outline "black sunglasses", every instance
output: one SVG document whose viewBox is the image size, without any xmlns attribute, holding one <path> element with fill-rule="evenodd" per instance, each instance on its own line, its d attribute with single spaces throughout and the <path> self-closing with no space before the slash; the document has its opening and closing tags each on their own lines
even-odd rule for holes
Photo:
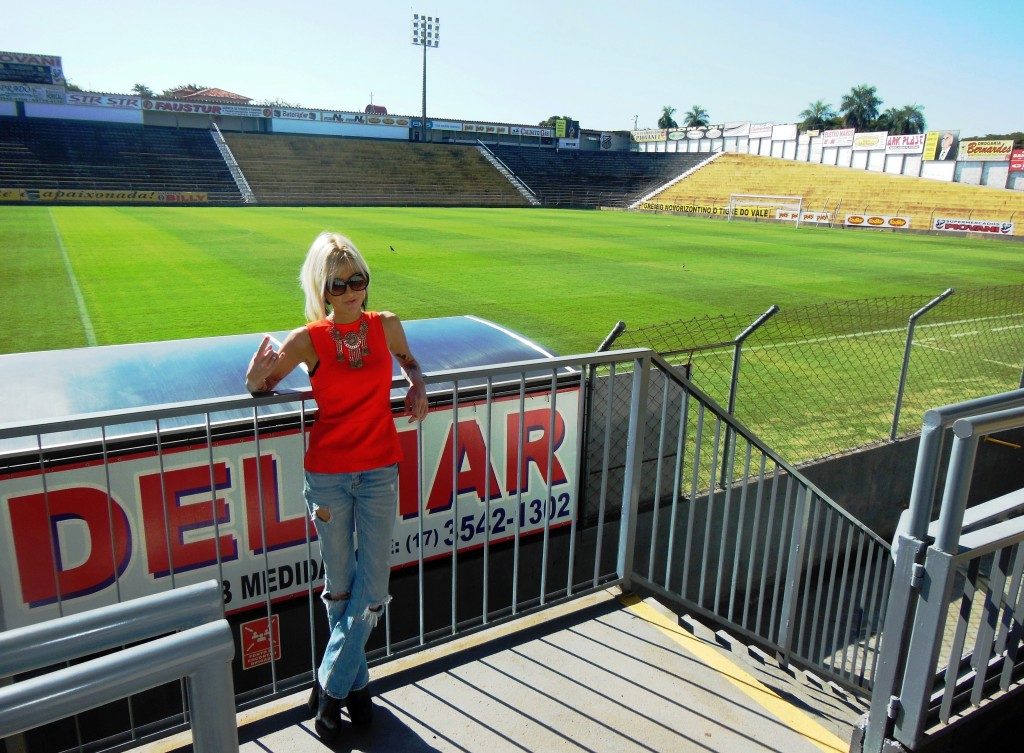
<svg viewBox="0 0 1024 753">
<path fill-rule="evenodd" d="M 361 273 L 356 273 L 346 280 L 339 278 L 333 278 L 329 280 L 326 285 L 326 291 L 331 295 L 343 295 L 349 286 L 355 291 L 363 291 L 369 286 L 369 276 Z"/>
</svg>

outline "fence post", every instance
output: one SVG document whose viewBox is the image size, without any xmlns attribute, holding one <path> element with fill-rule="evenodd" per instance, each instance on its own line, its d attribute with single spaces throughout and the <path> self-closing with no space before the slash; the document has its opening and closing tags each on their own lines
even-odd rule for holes
<svg viewBox="0 0 1024 753">
<path fill-rule="evenodd" d="M 788 664 L 794 636 L 798 592 L 803 570 L 803 559 L 806 540 L 809 509 L 807 498 L 809 491 L 801 482 L 797 490 L 790 543 L 787 559 L 787 566 L 780 619 L 779 645 L 781 650 L 783 663 Z"/>
<path fill-rule="evenodd" d="M 954 288 L 949 288 L 910 316 L 908 323 L 908 327 L 900 378 L 899 380 L 890 435 L 890 441 L 895 441 L 897 434 L 909 365 L 916 323 L 919 318 L 955 292 Z"/>
<path fill-rule="evenodd" d="M 778 304 L 773 304 L 743 331 L 737 337 L 734 341 L 734 350 L 727 409 L 728 415 L 735 417 L 735 407 L 738 391 L 738 382 L 741 359 L 741 353 L 744 342 L 747 338 L 780 310 Z M 727 426 L 725 441 L 723 448 L 723 459 L 728 457 L 732 442 L 732 430 Z M 724 461 L 719 484 L 724 486 L 727 476 Z"/>
<path fill-rule="evenodd" d="M 617 565 L 617 574 L 624 589 L 630 590 L 634 566 L 635 538 L 643 456 L 643 447 L 651 356 L 647 354 L 635 359 L 632 386 L 623 484 L 622 507 Z"/>
</svg>

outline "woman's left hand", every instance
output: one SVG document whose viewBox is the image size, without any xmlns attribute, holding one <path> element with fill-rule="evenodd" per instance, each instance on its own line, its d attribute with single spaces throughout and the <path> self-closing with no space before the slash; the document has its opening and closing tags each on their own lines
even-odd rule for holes
<svg viewBox="0 0 1024 753">
<path fill-rule="evenodd" d="M 410 415 L 409 423 L 416 421 L 422 421 L 428 413 L 428 406 L 425 388 L 423 382 L 416 382 L 409 387 L 405 397 L 405 415 Z"/>
</svg>

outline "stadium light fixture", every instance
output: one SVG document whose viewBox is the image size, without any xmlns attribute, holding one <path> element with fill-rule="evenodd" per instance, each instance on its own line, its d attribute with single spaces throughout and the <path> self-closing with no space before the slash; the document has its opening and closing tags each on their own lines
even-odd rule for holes
<svg viewBox="0 0 1024 753">
<path fill-rule="evenodd" d="M 427 50 L 430 46 L 435 48 L 439 46 L 440 18 L 414 12 L 412 22 L 412 44 L 423 47 L 422 84 L 422 104 L 421 141 L 427 141 L 426 116 L 426 88 Z"/>
</svg>

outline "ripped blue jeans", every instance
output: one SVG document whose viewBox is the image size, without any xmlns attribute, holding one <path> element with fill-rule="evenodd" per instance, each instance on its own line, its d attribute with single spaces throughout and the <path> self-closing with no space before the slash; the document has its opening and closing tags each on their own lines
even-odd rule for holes
<svg viewBox="0 0 1024 753">
<path fill-rule="evenodd" d="M 317 674 L 320 686 L 331 696 L 342 700 L 351 690 L 364 688 L 370 682 L 364 646 L 390 598 L 388 591 L 391 536 L 397 510 L 397 464 L 364 472 L 329 474 L 305 472 L 304 494 L 308 511 L 316 528 L 325 569 L 325 585 L 323 596 L 331 632 Z"/>
</svg>

